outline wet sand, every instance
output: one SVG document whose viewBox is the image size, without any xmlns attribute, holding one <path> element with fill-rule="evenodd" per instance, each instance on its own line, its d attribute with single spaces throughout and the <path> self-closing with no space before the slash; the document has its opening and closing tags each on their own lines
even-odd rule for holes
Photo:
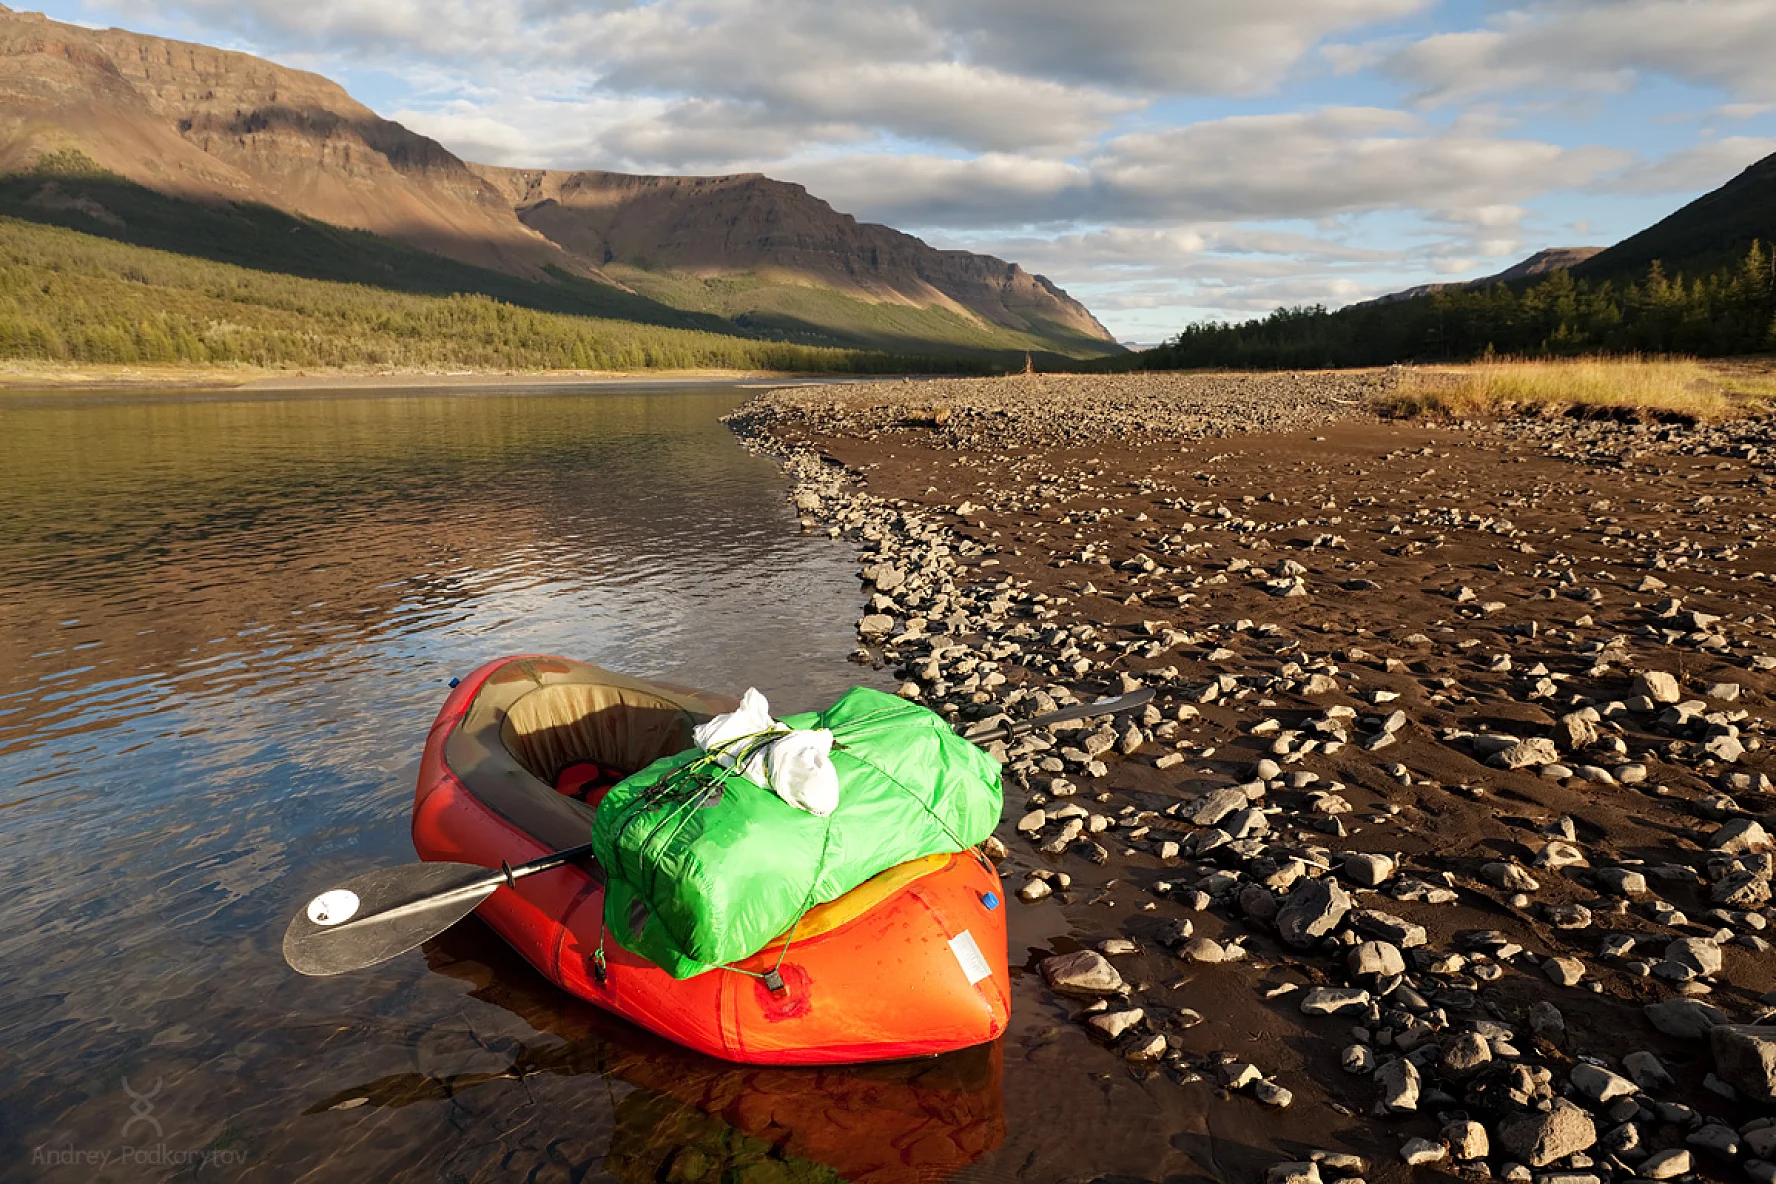
<svg viewBox="0 0 1776 1184">
<path fill-rule="evenodd" d="M 1776 1179 L 1774 1029 L 1754 1029 L 1776 980 L 1769 948 L 1772 796 L 1766 718 L 1776 682 L 1774 425 L 1767 421 L 1711 427 L 1560 420 L 1464 425 L 1381 422 L 1367 408 L 1389 376 L 1353 375 L 1058 377 L 795 389 L 758 398 L 730 422 L 743 438 L 788 460 L 804 528 L 855 540 L 864 577 L 859 647 L 916 698 L 961 719 L 1015 716 L 1144 684 L 1160 690 L 1152 713 L 1044 736 L 1007 752 L 1002 871 L 1013 901 L 1013 964 L 1023 964 L 1011 1050 L 1052 1072 L 1046 1096 L 1006 1100 L 1036 1122 L 1017 1124 L 996 1164 L 1018 1164 L 1021 1141 L 1066 1142 L 1074 1179 L 1405 1179 L 1408 1159 L 1448 1172 L 1576 1183 L 1634 1178 Z M 1139 1097 L 1139 1122 L 1109 1121 L 1083 1098 Z"/>
</svg>

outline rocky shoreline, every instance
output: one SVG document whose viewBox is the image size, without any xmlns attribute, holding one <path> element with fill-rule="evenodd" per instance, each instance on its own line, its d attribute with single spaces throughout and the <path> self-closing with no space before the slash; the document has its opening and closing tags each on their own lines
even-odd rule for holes
<svg viewBox="0 0 1776 1184">
<path fill-rule="evenodd" d="M 1024 717 L 1137 685 L 1160 692 L 1143 716 L 1058 727 L 996 750 L 1006 767 L 1007 817 L 991 852 L 1020 901 L 1068 930 L 1027 963 L 1046 1009 L 1101 1045 L 1088 1069 L 1176 1090 L 1180 1125 L 1204 1124 L 1223 1149 L 1183 1150 L 1149 1178 L 1187 1170 L 1275 1184 L 1407 1176 L 1413 1168 L 1551 1184 L 1657 1179 L 1776 1180 L 1776 972 L 1769 939 L 1776 806 L 1765 716 L 1776 681 L 1774 424 L 1758 420 L 1711 427 L 1563 420 L 1467 425 L 1385 424 L 1367 409 L 1393 375 L 1055 377 L 808 387 L 768 392 L 729 418 L 741 439 L 784 460 L 804 527 L 855 542 L 867 595 L 858 657 L 895 671 L 903 693 L 965 722 Z M 1251 1107 L 1220 1123 L 1213 1107 Z"/>
</svg>

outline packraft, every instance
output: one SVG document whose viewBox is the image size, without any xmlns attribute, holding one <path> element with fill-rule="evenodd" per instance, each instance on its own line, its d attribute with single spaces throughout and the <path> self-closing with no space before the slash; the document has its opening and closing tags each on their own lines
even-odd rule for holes
<svg viewBox="0 0 1776 1184">
<path fill-rule="evenodd" d="M 608 936 L 678 978 L 688 978 L 758 953 L 776 940 L 788 952 L 799 917 L 892 867 L 926 856 L 966 850 L 986 839 L 1001 818 L 1002 796 L 998 764 L 929 709 L 882 692 L 854 687 L 824 711 L 787 717 L 781 722 L 793 729 L 829 729 L 833 734 L 832 760 L 841 786 L 837 808 L 824 818 L 797 808 L 696 748 L 658 760 L 610 789 L 593 821 L 592 842 L 607 882 L 603 917 Z"/>
<path fill-rule="evenodd" d="M 609 878 L 592 858 L 500 887 L 475 911 L 539 974 L 565 992 L 699 1053 L 749 1065 L 836 1065 L 932 1056 L 992 1042 L 1007 1029 L 1011 994 L 1003 884 L 991 864 L 971 851 L 933 855 L 896 865 L 796 921 L 792 949 L 774 940 L 732 969 L 680 979 L 609 937 L 604 908 Z M 695 745 L 695 729 L 740 705 L 728 696 L 646 681 L 556 656 L 526 655 L 489 661 L 452 688 L 427 736 L 415 796 L 412 836 L 424 860 L 514 866 L 582 845 L 610 787 L 651 764 Z"/>
</svg>

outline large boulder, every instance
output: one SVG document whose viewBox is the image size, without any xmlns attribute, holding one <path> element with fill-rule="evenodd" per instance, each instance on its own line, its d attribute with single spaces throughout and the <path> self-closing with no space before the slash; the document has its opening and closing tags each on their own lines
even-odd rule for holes
<svg viewBox="0 0 1776 1184">
<path fill-rule="evenodd" d="M 1044 960 L 1039 967 L 1051 988 L 1060 993 L 1089 998 L 1117 995 L 1125 990 L 1124 980 L 1114 966 L 1100 954 L 1091 950 L 1083 950 L 1073 953 L 1054 956 Z"/>
<path fill-rule="evenodd" d="M 1633 690 L 1638 694 L 1644 695 L 1655 703 L 1672 704 L 1677 703 L 1681 697 L 1681 691 L 1677 678 L 1668 672 L 1656 671 L 1647 671 L 1637 676 L 1633 684 Z"/>
<path fill-rule="evenodd" d="M 1572 712 L 1560 717 L 1554 729 L 1554 739 L 1562 748 L 1575 753 L 1596 743 L 1599 734 L 1596 726 L 1584 712 Z"/>
<path fill-rule="evenodd" d="M 1498 1142 L 1506 1155 L 1533 1168 L 1543 1167 L 1594 1146 L 1597 1136 L 1594 1122 L 1587 1112 L 1563 1098 L 1556 1098 L 1550 1111 L 1515 1114 L 1498 1123 Z"/>
<path fill-rule="evenodd" d="M 1668 943 L 1665 952 L 1665 958 L 1699 975 L 1705 976 L 1719 973 L 1723 965 L 1723 956 L 1719 943 L 1707 938 L 1681 938 Z"/>
<path fill-rule="evenodd" d="M 1490 756 L 1486 763 L 1508 769 L 1537 768 L 1558 763 L 1560 754 L 1553 740 L 1540 737 L 1518 740 L 1509 747 Z"/>
<path fill-rule="evenodd" d="M 1288 945 L 1302 949 L 1309 948 L 1337 927 L 1351 908 L 1352 900 L 1341 886 L 1329 879 L 1317 879 L 1298 884 L 1276 916 L 1277 931 Z"/>
<path fill-rule="evenodd" d="M 1643 1013 L 1656 1029 L 1675 1038 L 1692 1040 L 1704 1038 L 1714 1027 L 1727 1023 L 1727 1017 L 1720 1009 L 1695 999 L 1678 998 L 1643 1006 Z"/>
<path fill-rule="evenodd" d="M 1759 851 L 1768 851 L 1773 848 L 1770 836 L 1764 827 L 1755 819 L 1739 818 L 1728 821 L 1714 832 L 1709 841 L 1709 847 L 1728 855 L 1736 855 Z"/>
<path fill-rule="evenodd" d="M 1214 791 L 1190 803 L 1183 812 L 1183 817 L 1188 821 L 1200 826 L 1215 826 L 1230 815 L 1245 808 L 1251 803 L 1244 791 L 1234 788 L 1223 788 Z"/>
<path fill-rule="evenodd" d="M 1748 1096 L 1765 1102 L 1776 1101 L 1776 1028 L 1723 1024 L 1710 1029 L 1709 1036 L 1717 1076 Z"/>
</svg>

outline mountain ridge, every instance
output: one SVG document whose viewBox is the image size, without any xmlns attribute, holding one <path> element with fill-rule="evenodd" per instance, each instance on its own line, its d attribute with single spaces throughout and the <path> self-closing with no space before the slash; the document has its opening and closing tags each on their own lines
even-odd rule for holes
<svg viewBox="0 0 1776 1184">
<path fill-rule="evenodd" d="M 840 212 L 799 185 L 755 173 L 709 176 L 664 176 L 588 170 L 516 169 L 470 163 L 469 168 L 508 197 L 521 222 L 570 253 L 596 266 L 623 265 L 649 270 L 660 268 L 706 277 L 750 272 L 828 287 L 863 300 L 923 307 L 935 306 L 1020 331 L 1040 330 L 1040 322 L 1059 324 L 1081 336 L 1111 341 L 1110 334 L 1089 311 L 1047 279 L 993 256 L 935 248 L 912 235 Z"/>
<path fill-rule="evenodd" d="M 1445 290 L 1474 288 L 1542 276 L 1558 270 L 1571 270 L 1606 250 L 1602 247 L 1575 247 L 1545 248 L 1495 274 L 1471 280 L 1423 284 L 1353 304 L 1351 307 L 1364 307 L 1420 298 Z"/>
<path fill-rule="evenodd" d="M 743 334 L 917 352 L 938 348 L 1111 354 L 1122 349 L 1089 311 L 1052 282 L 994 257 L 936 250 L 913 236 L 839 213 L 800 186 L 755 174 L 713 178 L 661 178 L 609 173 L 506 169 L 467 163 L 438 142 L 375 114 L 330 79 L 234 51 L 113 29 L 94 30 L 0 7 L 0 174 L 25 175 L 40 161 L 72 153 L 114 176 L 174 199 L 212 208 L 254 202 L 293 216 L 380 236 L 436 255 L 547 286 L 571 277 L 639 297 L 638 306 L 665 303 L 699 319 L 724 321 Z M 127 222 L 77 181 L 46 182 L 23 204 L 29 209 L 81 212 L 127 240 Z M 591 207 L 596 190 L 627 195 L 606 222 Z M 527 203 L 524 177 L 558 192 Z"/>
</svg>

